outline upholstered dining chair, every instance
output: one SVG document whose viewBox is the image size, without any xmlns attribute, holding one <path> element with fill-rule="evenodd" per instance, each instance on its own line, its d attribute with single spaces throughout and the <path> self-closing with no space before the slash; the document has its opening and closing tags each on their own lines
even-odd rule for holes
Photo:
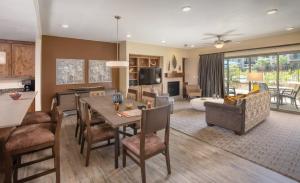
<svg viewBox="0 0 300 183">
<path fill-rule="evenodd" d="M 80 100 L 80 102 L 79 102 L 82 119 L 86 126 L 86 127 L 84 131 L 82 140 L 81 145 L 81 153 L 83 153 L 85 142 L 87 142 L 86 155 L 86 160 L 85 165 L 88 166 L 89 164 L 90 152 L 95 149 L 98 148 L 104 147 L 112 144 L 110 140 L 115 138 L 114 137 L 114 129 L 108 125 L 109 124 L 104 123 L 100 125 L 96 125 L 92 126 L 91 124 L 92 120 L 92 112 L 88 104 Z M 92 147 L 92 145 L 93 145 L 100 142 L 105 142 L 103 141 L 107 141 L 107 144 Z"/>
<path fill-rule="evenodd" d="M 156 93 L 145 91 L 143 91 L 142 94 L 142 102 L 146 104 L 148 103 L 146 102 L 150 102 L 153 108 L 155 104 L 155 99 L 157 95 Z"/>
<path fill-rule="evenodd" d="M 76 93 L 75 96 L 76 109 L 77 115 L 77 119 L 75 131 L 75 139 L 77 136 L 79 130 L 79 132 L 78 143 L 80 144 L 82 140 L 82 136 L 85 128 L 85 124 L 83 120 L 84 116 L 82 116 L 83 111 L 81 111 L 80 104 L 80 99 L 84 97 L 89 97 L 89 93 Z M 99 114 L 95 112 L 93 112 L 91 123 L 92 127 L 94 125 L 102 124 L 100 123 L 105 123 L 105 119 Z"/>
<path fill-rule="evenodd" d="M 54 111 L 57 105 L 57 101 L 56 97 L 53 97 L 52 100 L 51 105 L 50 112 L 37 111 L 35 112 L 30 112 L 26 114 L 21 124 L 21 126 L 35 124 L 44 123 L 48 123 L 52 121 L 53 121 L 53 119 Z"/>
<path fill-rule="evenodd" d="M 127 95 L 127 99 L 132 99 L 130 100 L 138 101 L 138 90 L 132 89 L 129 88 L 128 91 Z"/>
<path fill-rule="evenodd" d="M 145 165 L 145 161 L 150 158 L 160 153 L 165 155 L 168 174 L 171 174 L 170 160 L 169 151 L 169 141 L 170 119 L 170 105 L 166 105 L 168 106 L 163 106 L 151 109 L 143 110 L 142 109 L 141 129 L 141 133 L 132 137 L 128 137 L 122 140 L 123 154 L 123 167 L 127 166 L 126 165 L 126 156 L 128 156 L 136 163 L 141 167 L 142 182 L 144 183 L 146 182 Z M 156 134 L 156 132 L 165 129 L 164 139 L 162 140 Z"/>
<path fill-rule="evenodd" d="M 55 172 L 56 174 L 56 183 L 60 183 L 60 140 L 61 126 L 63 114 L 59 107 L 55 107 L 55 121 L 52 121 L 53 125 L 53 129 L 51 130 L 48 129 L 39 124 L 35 124 L 23 126 L 16 128 L 12 133 L 8 139 L 5 145 L 5 153 L 6 167 L 5 182 L 10 183 L 13 177 L 13 182 L 24 182 Z M 24 167 L 44 161 L 50 159 L 54 159 L 54 168 L 30 176 L 22 179 L 18 180 L 18 169 Z M 52 154 L 42 158 L 28 162 L 22 163 L 21 159 L 23 155 L 31 154 L 46 149 L 52 149 Z"/>
</svg>

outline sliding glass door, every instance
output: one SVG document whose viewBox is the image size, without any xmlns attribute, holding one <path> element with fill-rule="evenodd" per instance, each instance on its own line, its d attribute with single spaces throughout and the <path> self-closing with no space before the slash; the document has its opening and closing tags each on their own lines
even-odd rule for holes
<svg viewBox="0 0 300 183">
<path fill-rule="evenodd" d="M 262 73 L 262 78 L 260 82 L 266 84 L 271 95 L 271 108 L 279 110 L 296 112 L 300 112 L 300 51 L 293 53 L 277 54 L 263 55 L 251 56 L 236 58 L 226 58 L 224 61 L 224 75 L 225 93 L 229 95 L 245 94 L 249 92 L 249 82 L 247 78 L 248 73 L 251 72 Z"/>
<path fill-rule="evenodd" d="M 225 93 L 229 94 L 230 95 L 236 95 L 237 93 L 241 94 L 242 93 L 244 94 L 249 92 L 249 85 L 247 79 L 247 75 L 249 71 L 250 58 L 231 58 L 229 59 L 225 59 L 224 62 L 224 70 L 225 76 L 224 80 L 225 84 Z"/>
<path fill-rule="evenodd" d="M 278 108 L 284 110 L 300 112 L 300 90 L 300 52 L 298 53 L 280 54 L 279 57 L 279 91 L 280 97 L 279 104 Z"/>
<path fill-rule="evenodd" d="M 278 91 L 277 84 L 278 86 L 277 77 L 278 77 L 277 68 L 278 63 L 277 62 L 277 55 L 266 55 L 264 56 L 255 56 L 251 57 L 251 64 L 250 66 L 251 72 L 262 73 L 262 80 L 258 82 L 265 83 L 268 87 L 269 91 L 271 95 L 271 108 L 277 109 L 278 94 L 277 96 Z"/>
</svg>

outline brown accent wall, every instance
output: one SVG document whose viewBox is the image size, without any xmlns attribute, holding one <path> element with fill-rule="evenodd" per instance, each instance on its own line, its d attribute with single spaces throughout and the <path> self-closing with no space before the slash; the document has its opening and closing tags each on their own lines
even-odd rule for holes
<svg viewBox="0 0 300 183">
<path fill-rule="evenodd" d="M 106 83 L 88 84 L 88 60 L 94 59 L 101 60 L 116 60 L 116 50 L 117 48 L 115 43 L 111 43 L 94 41 L 67 38 L 48 36 L 42 36 L 42 50 L 41 73 L 41 103 L 43 111 L 47 111 L 50 109 L 51 99 L 55 94 L 57 92 L 64 91 L 70 88 L 76 88 L 88 86 L 103 86 L 107 88 L 118 88 L 119 84 L 119 69 L 113 69 L 112 74 L 112 83 Z M 85 59 L 85 67 L 86 71 L 85 80 L 85 84 L 56 85 L 56 58 L 77 59 Z"/>
</svg>

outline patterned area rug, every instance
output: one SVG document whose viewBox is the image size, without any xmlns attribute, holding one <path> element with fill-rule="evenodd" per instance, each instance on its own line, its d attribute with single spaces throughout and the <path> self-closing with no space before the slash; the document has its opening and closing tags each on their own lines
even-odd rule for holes
<svg viewBox="0 0 300 183">
<path fill-rule="evenodd" d="M 191 108 L 191 107 L 187 101 L 180 101 L 175 103 L 175 111 L 171 118 L 171 127 L 177 130 L 192 136 L 196 138 L 246 159 L 273 170 L 297 180 L 300 181 L 300 115 L 295 115 L 272 111 L 268 119 L 244 135 L 240 136 L 234 134 L 233 132 L 216 126 L 212 127 L 207 127 L 205 120 L 205 112 L 197 111 Z"/>
</svg>

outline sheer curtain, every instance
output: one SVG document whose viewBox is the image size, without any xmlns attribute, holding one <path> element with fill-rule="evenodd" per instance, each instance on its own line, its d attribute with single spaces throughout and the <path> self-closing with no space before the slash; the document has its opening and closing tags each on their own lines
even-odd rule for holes
<svg viewBox="0 0 300 183">
<path fill-rule="evenodd" d="M 199 68 L 199 83 L 200 87 L 202 90 L 202 96 L 206 97 L 210 97 L 214 94 L 218 94 L 219 96 L 224 97 L 224 53 L 216 53 L 214 54 L 200 55 Z"/>
</svg>

